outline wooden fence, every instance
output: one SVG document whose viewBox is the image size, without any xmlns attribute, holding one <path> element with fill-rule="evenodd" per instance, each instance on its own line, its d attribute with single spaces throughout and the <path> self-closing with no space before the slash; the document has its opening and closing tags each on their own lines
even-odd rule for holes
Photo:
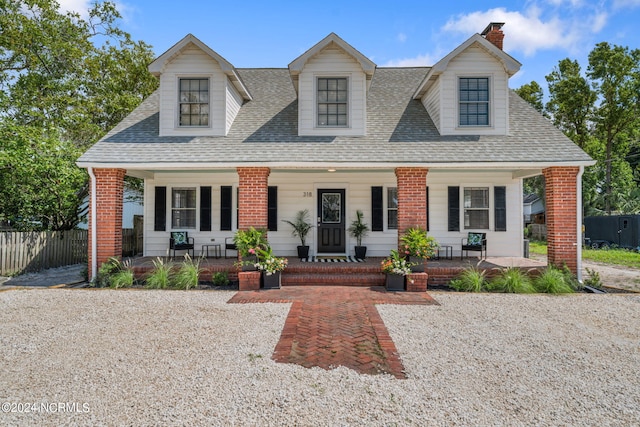
<svg viewBox="0 0 640 427">
<path fill-rule="evenodd" d="M 68 230 L 70 231 L 28 232 L 0 232 L 0 275 L 10 275 L 25 272 L 39 271 L 45 269 L 87 262 L 87 251 L 88 237 L 87 230 Z"/>
</svg>

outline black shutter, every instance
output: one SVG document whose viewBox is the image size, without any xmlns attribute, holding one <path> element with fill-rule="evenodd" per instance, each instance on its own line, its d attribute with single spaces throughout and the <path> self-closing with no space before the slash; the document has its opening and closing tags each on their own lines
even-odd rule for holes
<svg viewBox="0 0 640 427">
<path fill-rule="evenodd" d="M 221 230 L 232 230 L 232 186 L 221 186 L 221 210 L 220 214 L 221 218 L 220 227 Z"/>
<path fill-rule="evenodd" d="M 448 187 L 448 231 L 460 231 L 460 190 L 457 186 L 455 187 Z"/>
<path fill-rule="evenodd" d="M 277 231 L 278 218 L 278 214 L 277 207 L 278 206 L 277 199 L 278 192 L 277 191 L 277 186 L 268 186 L 268 231 Z"/>
<path fill-rule="evenodd" d="M 204 186 L 200 188 L 200 231 L 211 231 L 212 229 L 212 186 Z"/>
<path fill-rule="evenodd" d="M 379 186 L 371 187 L 371 196 L 372 218 L 372 231 L 383 231 L 384 214 L 383 199 L 383 187 Z"/>
<path fill-rule="evenodd" d="M 426 208 L 426 231 L 429 231 L 430 227 L 429 220 L 429 188 L 427 185 L 426 190 L 426 202 L 425 200 Z"/>
<path fill-rule="evenodd" d="M 495 231 L 507 231 L 506 222 L 506 187 L 502 186 L 495 186 L 494 189 L 494 201 L 495 205 L 494 209 L 495 225 Z"/>
<path fill-rule="evenodd" d="M 166 231 L 166 218 L 167 214 L 166 209 L 166 195 L 167 191 L 166 187 L 160 187 L 156 186 L 155 189 L 154 219 L 154 231 Z"/>
</svg>

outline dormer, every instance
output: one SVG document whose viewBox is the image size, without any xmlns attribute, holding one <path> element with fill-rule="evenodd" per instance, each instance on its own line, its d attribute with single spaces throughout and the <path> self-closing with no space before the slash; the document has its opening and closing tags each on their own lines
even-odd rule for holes
<svg viewBox="0 0 640 427">
<path fill-rule="evenodd" d="M 298 135 L 351 136 L 364 136 L 366 132 L 366 101 L 369 88 L 376 65 L 333 32 L 288 65 L 292 81 L 298 97 Z"/>
<path fill-rule="evenodd" d="M 149 65 L 149 71 L 160 79 L 160 122 L 159 136 L 226 136 L 242 104 L 251 100 L 251 96 L 234 67 L 230 63 L 191 34 L 189 34 L 160 56 Z"/>
<path fill-rule="evenodd" d="M 501 30 L 503 23 L 492 23 L 480 34 L 475 34 L 434 65 L 423 80 L 414 95 L 414 99 L 421 100 L 441 135 L 506 135 L 509 131 L 508 101 L 509 95 L 508 79 L 520 69 L 521 64 L 502 50 L 503 34 Z"/>
</svg>

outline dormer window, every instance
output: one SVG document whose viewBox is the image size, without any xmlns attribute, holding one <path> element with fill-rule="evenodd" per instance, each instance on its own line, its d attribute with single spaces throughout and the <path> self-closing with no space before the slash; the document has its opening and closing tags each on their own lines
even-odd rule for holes
<svg viewBox="0 0 640 427">
<path fill-rule="evenodd" d="M 182 127 L 209 127 L 209 79 L 205 78 L 181 78 L 179 82 L 180 90 L 179 97 L 179 125 Z"/>
<path fill-rule="evenodd" d="M 459 126 L 489 126 L 489 78 L 466 78 L 459 78 Z"/>
<path fill-rule="evenodd" d="M 348 83 L 347 78 L 327 78 L 323 77 L 317 79 L 317 127 L 346 127 L 348 123 Z"/>
</svg>

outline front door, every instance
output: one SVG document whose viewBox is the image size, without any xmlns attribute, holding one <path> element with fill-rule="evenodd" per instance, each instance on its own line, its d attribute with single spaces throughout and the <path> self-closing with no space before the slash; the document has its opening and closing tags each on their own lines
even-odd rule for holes
<svg viewBox="0 0 640 427">
<path fill-rule="evenodd" d="M 318 244 L 317 253 L 345 253 L 345 208 L 344 204 L 345 194 L 345 189 L 318 189 L 318 231 Z"/>
</svg>

